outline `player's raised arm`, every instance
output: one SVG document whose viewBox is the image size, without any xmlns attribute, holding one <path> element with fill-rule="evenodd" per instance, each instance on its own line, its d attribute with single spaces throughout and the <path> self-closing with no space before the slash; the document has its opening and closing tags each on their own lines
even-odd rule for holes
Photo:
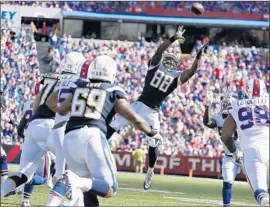
<svg viewBox="0 0 270 207">
<path fill-rule="evenodd" d="M 185 39 L 183 36 L 185 29 L 183 29 L 183 26 L 179 26 L 177 31 L 175 35 L 174 35 L 168 39 L 164 40 L 164 41 L 158 48 L 154 55 L 151 59 L 149 65 L 149 69 L 151 69 L 159 64 L 162 58 L 163 53 L 169 48 L 172 43 L 174 43 L 175 40 L 179 40 L 182 43 L 184 43 Z"/>
<path fill-rule="evenodd" d="M 126 99 L 119 99 L 115 107 L 115 111 L 125 118 L 132 124 L 134 125 L 134 127 L 143 132 L 146 133 L 147 136 L 152 137 L 157 133 L 150 125 L 146 123 L 144 119 L 133 111 L 130 106 Z"/>
<path fill-rule="evenodd" d="M 197 54 L 195 59 L 190 69 L 186 70 L 181 74 L 180 79 L 181 83 L 184 83 L 188 81 L 197 71 L 198 65 L 201 58 L 203 52 L 206 46 L 207 47 L 209 43 L 210 42 L 206 42 L 200 49 Z"/>
<path fill-rule="evenodd" d="M 204 125 L 210 128 L 213 128 L 217 127 L 217 124 L 215 119 L 209 117 L 211 117 L 211 109 L 210 109 L 212 102 L 212 98 L 213 94 L 210 90 L 210 92 L 207 92 L 205 104 L 205 113 L 204 111 L 203 121 Z"/>
</svg>

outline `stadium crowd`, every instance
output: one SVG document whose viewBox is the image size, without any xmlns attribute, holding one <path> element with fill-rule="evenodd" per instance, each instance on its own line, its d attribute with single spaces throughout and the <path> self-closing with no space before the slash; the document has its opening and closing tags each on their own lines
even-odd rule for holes
<svg viewBox="0 0 270 207">
<path fill-rule="evenodd" d="M 157 6 L 162 7 L 166 9 L 176 8 L 181 11 L 182 10 L 189 10 L 193 2 L 191 1 L 167 1 L 161 2 L 157 1 L 141 2 L 132 1 L 122 2 L 117 1 L 97 2 L 70 1 L 67 2 L 61 1 L 15 1 L 11 2 L 6 2 L 10 4 L 33 6 L 39 6 L 53 8 L 61 8 L 67 10 L 87 11 L 92 12 L 110 12 L 133 13 L 138 13 L 142 12 L 142 7 L 153 7 Z M 200 2 L 204 7 L 206 11 L 215 11 L 225 12 L 240 13 L 254 13 L 269 14 L 269 6 L 267 1 L 236 1 L 232 2 L 214 1 L 204 1 Z"/>
<path fill-rule="evenodd" d="M 262 79 L 266 82 L 269 90 L 269 63 L 262 52 L 253 47 L 247 50 L 241 50 L 240 48 L 227 46 L 225 43 L 221 46 L 217 47 L 209 47 L 206 54 L 203 57 L 197 75 L 188 82 L 175 90 L 166 100 L 162 105 L 160 110 L 161 130 L 162 134 L 166 138 L 164 142 L 164 153 L 169 154 L 176 154 L 180 152 L 189 155 L 214 156 L 219 156 L 223 150 L 217 132 L 213 130 L 207 129 L 203 125 L 202 119 L 205 107 L 203 103 L 207 90 L 214 90 L 215 98 L 213 108 L 215 112 L 219 112 L 219 106 L 220 94 L 225 86 L 231 86 L 234 92 L 234 96 L 240 98 L 243 96 L 243 91 L 246 81 L 251 77 L 258 77 Z M 54 35 L 50 37 L 50 45 L 49 52 L 50 64 L 52 72 L 59 73 L 61 66 L 61 61 L 65 55 L 71 51 L 78 51 L 83 53 L 86 58 L 92 59 L 100 54 L 108 54 L 114 57 L 118 65 L 118 80 L 120 85 L 126 90 L 131 103 L 137 99 L 141 92 L 144 84 L 144 80 L 147 70 L 147 64 L 150 58 L 153 54 L 162 40 L 156 43 L 153 42 L 147 43 L 143 37 L 139 37 L 138 41 L 133 43 L 122 41 L 109 41 L 87 40 L 83 38 L 77 41 L 65 34 L 61 36 Z M 15 37 L 11 35 L 9 28 L 1 28 L 1 54 L 3 54 L 1 61 L 1 86 L 5 92 L 4 98 L 8 106 L 2 113 L 5 113 L 13 119 L 18 121 L 21 115 L 23 103 L 34 95 L 34 88 L 40 76 L 36 45 L 33 38 L 33 34 L 30 29 L 25 30 L 21 29 Z M 144 145 L 145 139 L 144 134 L 137 132 L 131 127 L 128 127 L 120 133 L 125 138 L 121 141 L 112 143 L 113 149 L 130 151 L 138 146 Z M 16 134 L 16 126 L 4 123 L 1 139 L 2 143 L 17 143 L 21 141 Z M 186 56 L 182 55 L 179 70 L 184 70 L 190 67 L 195 56 L 196 50 L 203 44 L 199 39 L 195 45 L 192 54 Z M 168 49 L 180 56 L 181 52 L 178 42 Z"/>
</svg>

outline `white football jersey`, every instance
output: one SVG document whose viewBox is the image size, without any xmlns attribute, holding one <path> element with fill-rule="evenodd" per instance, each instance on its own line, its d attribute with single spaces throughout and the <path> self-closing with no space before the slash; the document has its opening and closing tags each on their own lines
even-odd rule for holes
<svg viewBox="0 0 270 207">
<path fill-rule="evenodd" d="M 58 100 L 57 107 L 59 107 L 66 99 L 69 96 L 70 92 L 70 88 L 74 86 L 75 88 L 76 86 L 75 82 L 78 78 L 78 75 L 70 75 L 65 79 L 60 80 L 58 90 L 59 90 L 58 95 Z M 70 116 L 70 113 L 64 116 L 59 115 L 61 114 L 56 113 L 55 118 L 55 126 L 60 123 L 64 123 L 68 121 Z"/>
<path fill-rule="evenodd" d="M 235 121 L 237 126 L 237 130 L 240 136 L 241 148 L 243 150 L 250 146 L 258 146 L 265 145 L 269 146 L 269 97 L 268 96 L 259 98 L 251 99 L 245 99 L 238 101 L 234 101 L 232 104 L 232 108 L 230 112 Z"/>
<path fill-rule="evenodd" d="M 33 111 L 35 100 L 33 99 L 32 99 L 28 100 L 28 101 L 24 103 L 23 110 L 23 115 L 26 114 L 26 119 L 29 120 L 33 115 Z"/>
<path fill-rule="evenodd" d="M 215 120 L 216 122 L 219 135 L 221 136 L 224 123 L 224 120 L 221 113 L 216 113 L 218 114 L 213 115 L 211 118 Z M 240 151 L 240 142 L 239 135 L 235 134 L 233 138 L 236 146 Z M 232 154 L 228 149 L 224 147 L 225 154 L 229 155 L 233 155 Z"/>
</svg>

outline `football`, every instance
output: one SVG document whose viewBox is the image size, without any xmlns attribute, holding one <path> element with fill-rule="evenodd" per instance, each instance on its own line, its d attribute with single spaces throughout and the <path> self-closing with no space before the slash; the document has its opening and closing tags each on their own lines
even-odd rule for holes
<svg viewBox="0 0 270 207">
<path fill-rule="evenodd" d="M 202 4 L 198 3 L 193 3 L 191 7 L 191 9 L 192 13 L 196 15 L 200 15 L 204 12 L 204 8 Z"/>
</svg>

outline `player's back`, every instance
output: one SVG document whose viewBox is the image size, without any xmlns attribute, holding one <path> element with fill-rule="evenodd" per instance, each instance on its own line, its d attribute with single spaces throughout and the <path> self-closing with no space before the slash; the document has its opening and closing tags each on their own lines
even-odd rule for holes
<svg viewBox="0 0 270 207">
<path fill-rule="evenodd" d="M 146 76 L 145 80 L 145 84 L 141 95 L 138 100 L 151 108 L 158 110 L 160 106 L 167 96 L 181 83 L 180 79 L 180 75 L 181 73 L 175 70 L 169 70 L 164 67 L 161 63 L 160 64 L 152 69 L 149 69 Z"/>
<path fill-rule="evenodd" d="M 238 101 L 232 102 L 232 109 L 230 112 L 236 122 L 238 131 L 241 141 L 241 146 L 243 150 L 250 146 L 262 146 L 266 145 L 269 146 L 269 122 L 270 124 L 269 115 L 269 96 L 257 98 L 251 99 L 245 99 Z"/>
<path fill-rule="evenodd" d="M 58 101 L 57 106 L 59 106 L 64 102 L 71 92 L 70 89 L 72 87 L 76 87 L 75 81 L 76 82 L 78 78 L 78 75 L 74 74 L 70 74 L 70 75 L 63 76 L 64 78 L 59 81 L 58 91 L 59 89 L 58 96 Z M 68 121 L 70 114 L 63 116 L 57 113 L 55 115 L 55 126 L 59 124 L 66 123 L 64 122 Z"/>
<path fill-rule="evenodd" d="M 107 132 L 107 126 L 109 122 L 111 122 L 112 118 L 115 114 L 114 108 L 116 104 L 118 99 L 125 98 L 126 100 L 126 94 L 122 88 L 113 84 L 103 82 L 101 83 L 85 83 L 85 86 L 77 87 L 73 95 L 72 104 L 69 122 L 66 127 L 66 133 L 72 130 L 80 128 L 86 126 L 99 128 L 105 135 Z"/>
<path fill-rule="evenodd" d="M 41 83 L 43 86 L 40 93 L 40 102 L 37 110 L 33 118 L 34 119 L 54 119 L 55 115 L 55 112 L 51 110 L 47 104 L 47 101 L 49 97 L 51 94 L 59 89 L 59 86 L 61 82 L 61 80 L 68 79 L 68 77 L 72 76 L 72 74 L 54 74 L 50 73 L 43 76 Z"/>
</svg>

